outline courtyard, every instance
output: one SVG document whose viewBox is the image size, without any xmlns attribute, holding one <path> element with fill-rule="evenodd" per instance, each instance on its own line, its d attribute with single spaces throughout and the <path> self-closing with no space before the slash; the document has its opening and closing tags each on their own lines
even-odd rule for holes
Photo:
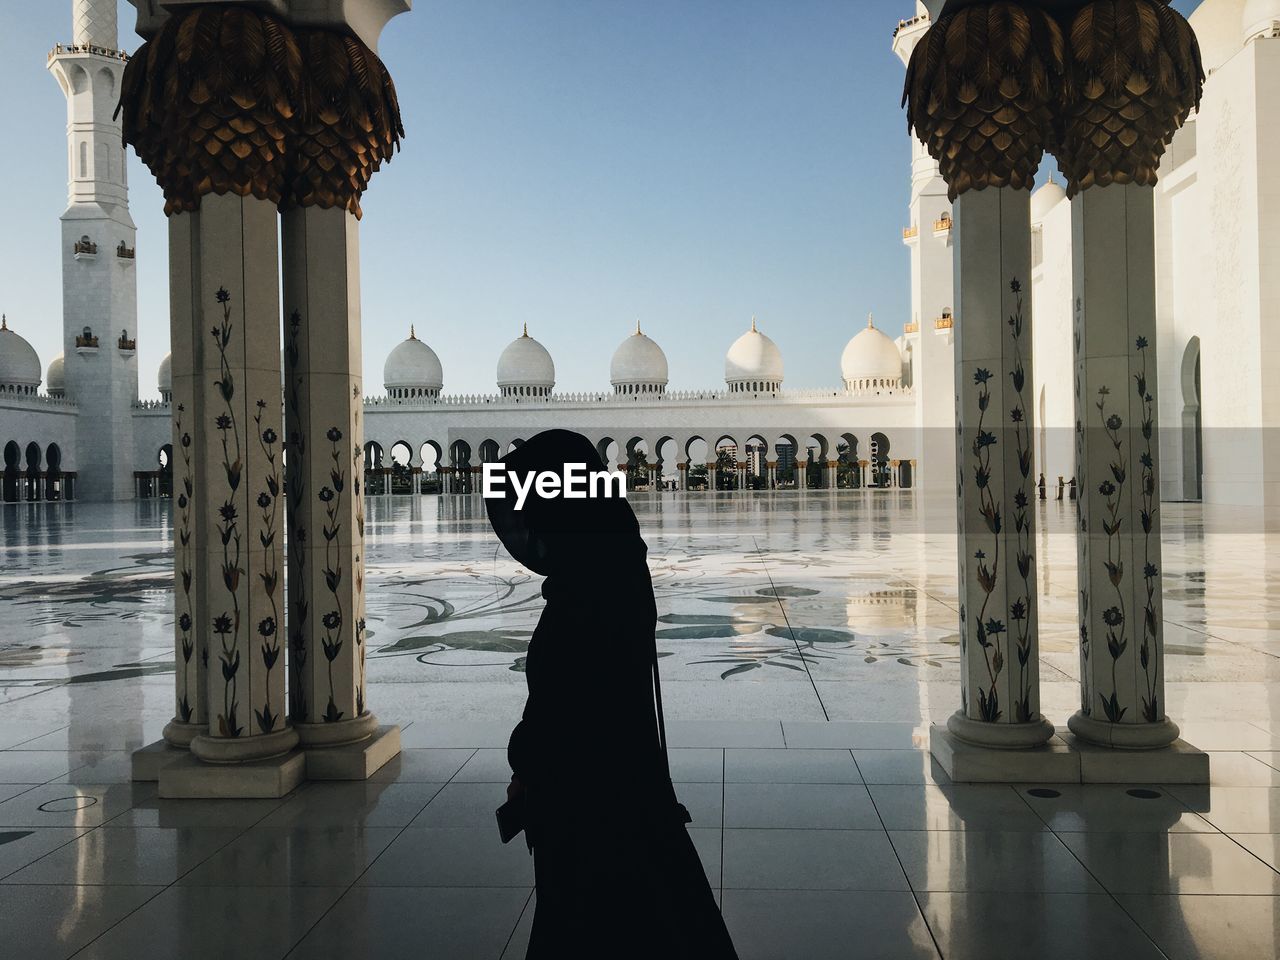
<svg viewBox="0 0 1280 960">
<path fill-rule="evenodd" d="M 1273 525 L 1260 515 L 1192 504 L 1163 504 L 1168 711 L 1188 741 L 1212 754 L 1210 786 L 953 785 L 927 754 L 927 728 L 954 713 L 959 697 L 954 501 L 927 504 L 912 490 L 634 495 L 659 603 L 658 638 L 678 793 L 694 814 L 692 832 L 743 958 L 910 957 L 1272 957 L 1280 947 L 1280 626 Z M 214 957 L 238 941 L 237 957 L 522 957 L 532 913 L 532 862 L 522 844 L 500 845 L 492 819 L 508 775 L 503 746 L 524 702 L 523 654 L 540 609 L 539 583 L 496 546 L 478 497 L 378 497 L 367 500 L 369 701 L 384 722 L 402 725 L 404 753 L 365 784 L 307 784 L 282 800 L 158 800 L 154 784 L 129 783 L 129 752 L 156 740 L 173 711 L 172 539 L 166 502 L 31 504 L 5 507 L 0 617 L 0 936 L 25 958 Z M 1079 667 L 1073 502 L 1039 503 L 1042 713 L 1061 727 L 1077 705 Z"/>
</svg>

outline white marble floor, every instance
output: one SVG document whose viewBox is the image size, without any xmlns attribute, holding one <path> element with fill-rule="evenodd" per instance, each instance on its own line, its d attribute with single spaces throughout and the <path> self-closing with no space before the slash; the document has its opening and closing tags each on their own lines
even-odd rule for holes
<svg viewBox="0 0 1280 960">
<path fill-rule="evenodd" d="M 949 784 L 924 751 L 926 729 L 958 704 L 953 528 L 944 505 L 927 509 L 908 492 L 643 497 L 637 501 L 658 591 L 662 663 L 679 793 L 695 815 L 694 836 L 743 958 L 906 957 L 1271 957 L 1280 955 L 1280 597 L 1280 533 L 1259 518 L 1187 505 L 1165 505 L 1168 708 L 1190 741 L 1214 754 L 1210 788 L 965 786 Z M 521 846 L 502 847 L 490 822 L 506 776 L 500 748 L 523 699 L 522 657 L 538 611 L 537 583 L 497 551 L 476 499 L 381 499 L 369 501 L 370 704 L 384 720 L 404 725 L 405 754 L 368 785 L 309 785 L 279 802 L 158 801 L 151 786 L 128 784 L 128 751 L 156 738 L 172 707 L 167 504 L 18 506 L 0 510 L 0 941 L 23 957 L 520 957 L 532 910 L 531 865 Z M 1074 555 L 1067 503 L 1043 504 L 1040 543 L 1044 712 L 1061 724 L 1075 707 L 1077 674 Z"/>
</svg>

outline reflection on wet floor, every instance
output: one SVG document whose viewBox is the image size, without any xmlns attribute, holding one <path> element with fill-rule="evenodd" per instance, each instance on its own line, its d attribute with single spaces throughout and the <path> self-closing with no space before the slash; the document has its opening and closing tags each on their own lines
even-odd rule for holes
<svg viewBox="0 0 1280 960">
<path fill-rule="evenodd" d="M 905 490 L 871 494 L 642 497 L 634 501 L 648 542 L 660 613 L 658 631 L 677 791 L 694 813 L 693 835 L 743 959 L 860 957 L 1255 958 L 1280 956 L 1280 633 L 1280 555 L 1261 526 L 1225 521 L 1208 530 L 1199 506 L 1164 505 L 1168 702 L 1188 741 L 1213 752 L 1211 786 L 953 785 L 926 753 L 928 723 L 946 718 L 958 704 L 954 535 L 946 503 L 928 511 Z M 381 499 L 369 501 L 370 702 L 381 718 L 403 725 L 404 753 L 367 784 L 309 784 L 281 801 L 158 801 L 150 784 L 129 784 L 129 751 L 156 739 L 173 709 L 168 512 L 163 504 L 6 506 L 0 567 L 0 943 L 22 943 L 22 957 L 224 956 L 227 943 L 260 958 L 383 957 L 521 958 L 534 904 L 528 854 L 497 842 L 491 815 L 503 792 L 505 739 L 524 699 L 523 656 L 540 607 L 539 583 L 497 551 L 477 499 Z M 1075 550 L 1069 504 L 1045 503 L 1038 535 L 1043 709 L 1060 724 L 1076 707 Z"/>
<path fill-rule="evenodd" d="M 828 494 L 637 495 L 633 500 L 646 537 L 659 607 L 658 639 L 676 716 L 727 718 L 742 714 L 879 720 L 940 719 L 955 709 L 959 669 L 952 504 L 925 505 L 911 491 L 864 491 Z M 370 683 L 432 715 L 505 718 L 519 708 L 525 650 L 541 607 L 540 581 L 506 557 L 490 534 L 478 497 L 381 497 L 368 504 Z M 0 696 L 8 700 L 60 684 L 147 680 L 160 684 L 171 660 L 169 516 L 164 501 L 113 505 L 67 504 L 16 505 L 5 509 L 0 612 L 16 638 L 0 648 Z M 1171 712 L 1190 719 L 1270 719 L 1269 685 L 1280 673 L 1280 599 L 1268 536 L 1222 510 L 1185 504 L 1165 504 L 1165 625 Z M 1059 722 L 1073 711 L 1079 660 L 1072 503 L 1041 503 L 1038 535 L 1043 699 L 1046 713 Z M 431 695 L 406 693 L 401 684 L 433 684 Z"/>
</svg>

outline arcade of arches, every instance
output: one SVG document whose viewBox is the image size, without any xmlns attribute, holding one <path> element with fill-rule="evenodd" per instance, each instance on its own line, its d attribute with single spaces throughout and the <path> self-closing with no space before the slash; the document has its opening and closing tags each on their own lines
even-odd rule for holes
<svg viewBox="0 0 1280 960">
<path fill-rule="evenodd" d="M 805 435 L 754 433 L 740 437 L 723 434 L 695 435 L 689 438 L 598 435 L 590 437 L 605 463 L 627 474 L 628 489 L 708 491 L 812 489 L 866 489 L 913 488 L 916 460 L 895 457 L 891 438 L 879 430 L 862 438 L 852 433 L 835 434 L 823 431 Z M 387 449 L 372 439 L 365 444 L 366 493 L 372 494 L 448 493 L 461 494 L 478 493 L 482 464 L 496 462 L 524 441 L 518 437 L 504 445 L 493 439 L 456 438 L 450 441 L 427 440 L 416 447 L 407 440 L 397 440 Z"/>
</svg>

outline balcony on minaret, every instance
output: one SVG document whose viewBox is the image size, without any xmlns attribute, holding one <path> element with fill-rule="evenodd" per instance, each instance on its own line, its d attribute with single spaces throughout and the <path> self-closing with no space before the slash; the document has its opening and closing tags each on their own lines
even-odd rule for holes
<svg viewBox="0 0 1280 960">
<path fill-rule="evenodd" d="M 107 58 L 127 63 L 129 59 L 129 55 L 123 51 L 89 43 L 73 43 L 69 44 L 57 43 L 47 55 L 47 62 L 51 63 L 60 56 L 89 55 Z"/>
<path fill-rule="evenodd" d="M 934 222 L 934 233 L 936 237 L 943 237 L 948 235 L 952 229 L 953 223 L 950 213 L 945 213 Z"/>
<path fill-rule="evenodd" d="M 98 251 L 98 245 L 94 242 L 86 235 L 73 243 L 73 253 L 76 260 L 89 260 L 96 259 Z"/>
<path fill-rule="evenodd" d="M 918 226 L 913 225 L 906 228 L 904 228 L 902 232 L 903 242 L 908 245 L 917 240 L 919 236 L 919 230 Z"/>
<path fill-rule="evenodd" d="M 132 265 L 136 258 L 136 248 L 132 247 L 128 247 L 124 241 L 120 241 L 116 249 L 116 256 L 122 263 L 122 265 Z"/>
<path fill-rule="evenodd" d="M 81 334 L 77 335 L 75 339 L 75 349 L 78 354 L 89 356 L 97 354 L 99 347 L 99 338 L 93 334 L 91 327 L 85 326 Z"/>
<path fill-rule="evenodd" d="M 136 352 L 136 338 L 129 338 L 127 330 L 122 330 L 119 338 L 117 344 L 119 351 L 126 354 L 132 354 Z"/>
<path fill-rule="evenodd" d="M 935 320 L 935 331 L 940 333 L 952 330 L 954 326 L 953 314 L 951 309 L 947 309 L 943 311 L 941 316 Z"/>
</svg>

